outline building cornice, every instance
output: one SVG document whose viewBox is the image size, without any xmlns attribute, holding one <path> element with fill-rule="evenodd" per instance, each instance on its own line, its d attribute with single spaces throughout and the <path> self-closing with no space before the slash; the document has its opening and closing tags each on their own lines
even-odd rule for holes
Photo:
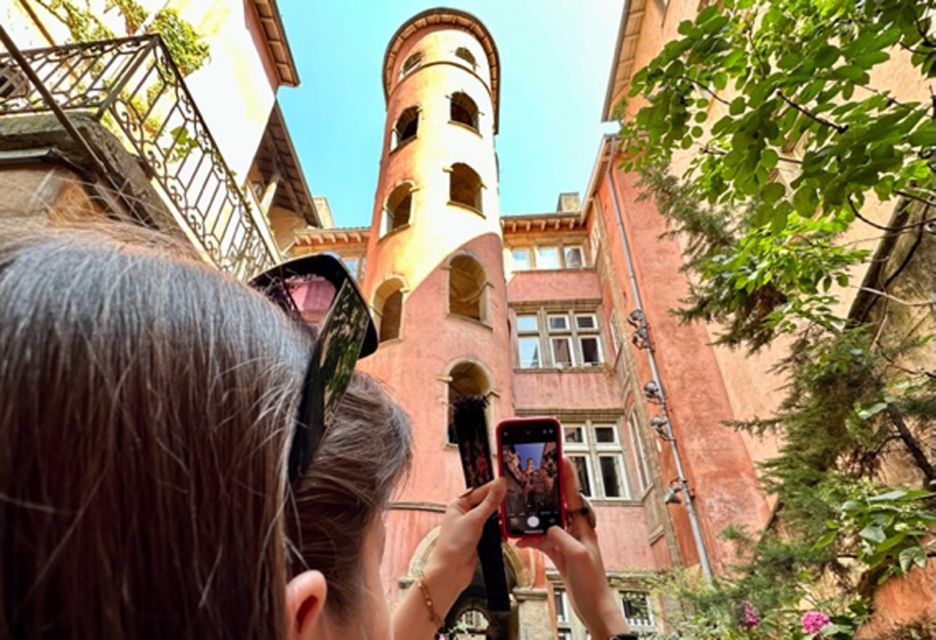
<svg viewBox="0 0 936 640">
<path fill-rule="evenodd" d="M 554 232 L 585 231 L 584 219 L 580 212 L 572 214 L 546 213 L 542 214 L 530 214 L 502 217 L 501 224 L 504 233 Z"/>
<path fill-rule="evenodd" d="M 478 40 L 485 52 L 490 72 L 491 84 L 490 88 L 494 107 L 494 132 L 498 133 L 499 115 L 500 81 L 501 71 L 498 52 L 494 40 L 486 27 L 476 16 L 461 10 L 442 7 L 438 7 L 421 12 L 412 17 L 401 25 L 390 39 L 384 56 L 383 67 L 383 87 L 385 100 L 389 100 L 389 89 L 392 83 L 393 75 L 396 59 L 406 40 L 420 29 L 440 25 L 446 25 L 461 29 L 470 33 Z"/>
<path fill-rule="evenodd" d="M 368 227 L 308 229 L 297 232 L 295 236 L 295 246 L 347 245 L 367 244 L 370 231 Z"/>
</svg>

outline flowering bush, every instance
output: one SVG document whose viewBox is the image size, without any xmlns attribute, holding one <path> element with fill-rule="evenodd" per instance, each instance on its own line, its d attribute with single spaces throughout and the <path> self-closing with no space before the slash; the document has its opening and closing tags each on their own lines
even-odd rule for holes
<svg viewBox="0 0 936 640">
<path fill-rule="evenodd" d="M 824 613 L 817 611 L 808 611 L 802 615 L 801 620 L 803 631 L 808 634 L 819 634 L 831 621 L 829 616 Z"/>
</svg>

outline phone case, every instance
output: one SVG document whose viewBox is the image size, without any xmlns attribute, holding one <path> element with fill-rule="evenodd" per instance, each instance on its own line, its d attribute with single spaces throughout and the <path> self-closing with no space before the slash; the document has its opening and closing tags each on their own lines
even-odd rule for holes
<svg viewBox="0 0 936 640">
<path fill-rule="evenodd" d="M 559 520 L 563 527 L 567 521 L 567 511 L 562 483 L 561 460 L 563 455 L 562 442 L 562 431 L 561 424 L 555 417 L 533 417 L 529 418 L 514 418 L 502 420 L 496 427 L 498 471 L 499 477 L 505 476 L 503 449 L 503 434 L 506 429 L 521 427 L 530 424 L 548 422 L 555 426 L 557 458 L 560 466 L 557 472 L 556 480 L 560 497 L 559 504 L 560 509 Z M 508 526 L 506 498 L 500 507 L 500 523 L 503 539 L 513 538 L 535 537 L 543 534 L 521 534 L 511 533 Z"/>
</svg>

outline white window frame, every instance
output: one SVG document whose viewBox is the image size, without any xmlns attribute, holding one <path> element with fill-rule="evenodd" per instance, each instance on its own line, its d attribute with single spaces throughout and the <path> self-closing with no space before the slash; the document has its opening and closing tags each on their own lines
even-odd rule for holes
<svg viewBox="0 0 936 640">
<path fill-rule="evenodd" d="M 518 335 L 526 335 L 539 334 L 539 318 L 538 314 L 532 313 L 516 313 L 517 323 L 517 329 Z M 521 318 L 533 318 L 535 325 L 533 329 L 526 329 L 521 326 Z"/>
<path fill-rule="evenodd" d="M 590 493 L 581 492 L 588 498 L 595 499 L 599 499 L 599 495 L 597 492 L 598 486 L 595 481 L 595 477 L 592 462 L 592 457 L 588 450 L 577 450 L 573 451 L 569 451 L 567 457 L 571 460 L 574 458 L 582 458 L 585 462 L 586 476 L 589 482 Z M 576 468 L 576 474 L 578 473 Z"/>
<path fill-rule="evenodd" d="M 542 347 L 542 342 L 538 334 L 534 335 L 519 335 L 517 340 L 518 348 L 518 367 L 521 369 L 537 369 L 544 368 L 544 353 Z M 526 364 L 523 357 L 522 345 L 524 341 L 535 341 L 538 352 L 538 363 L 534 364 L 532 363 Z"/>
<path fill-rule="evenodd" d="M 547 313 L 546 319 L 547 321 L 547 329 L 550 334 L 555 333 L 569 333 L 571 330 L 569 322 L 569 313 Z M 551 321 L 555 319 L 561 319 L 564 321 L 564 326 L 559 328 L 552 327 Z"/>
<path fill-rule="evenodd" d="M 535 268 L 538 270 L 556 270 L 563 269 L 563 250 L 561 245 L 542 245 L 536 247 L 536 264 Z M 547 267 L 542 265 L 541 255 L 544 250 L 554 250 L 556 253 L 556 257 L 555 266 L 551 266 Z"/>
<path fill-rule="evenodd" d="M 527 271 L 535 269 L 533 258 L 533 252 L 530 247 L 510 247 L 511 263 L 512 271 Z M 526 253 L 526 266 L 524 267 L 518 265 L 515 257 L 515 252 L 522 252 Z"/>
<path fill-rule="evenodd" d="M 637 590 L 625 590 L 618 591 L 618 598 L 622 613 L 631 629 L 635 631 L 656 631 L 656 622 L 653 613 L 652 601 L 649 593 Z M 648 619 L 629 618 L 626 613 L 625 602 L 627 595 L 638 595 L 643 597 L 647 606 Z"/>
<path fill-rule="evenodd" d="M 577 340 L 579 349 L 578 353 L 581 360 L 581 366 L 586 367 L 596 367 L 605 363 L 605 359 L 601 342 L 600 334 L 594 334 L 578 335 Z M 597 350 L 597 361 L 591 362 L 587 362 L 585 359 L 585 353 L 583 341 L 587 339 L 594 339 Z"/>
<path fill-rule="evenodd" d="M 579 244 L 572 245 L 563 245 L 561 249 L 562 255 L 562 264 L 564 269 L 584 269 L 588 267 L 584 245 Z M 577 266 L 569 266 L 569 257 L 567 253 L 571 251 L 578 251 L 580 264 Z"/>
<path fill-rule="evenodd" d="M 580 331 L 591 332 L 595 332 L 599 331 L 599 325 L 597 315 L 596 313 L 575 313 L 574 316 L 576 329 Z M 592 326 L 588 327 L 583 327 L 578 323 L 579 319 L 584 319 L 586 318 L 592 320 Z"/>
<path fill-rule="evenodd" d="M 594 438 L 595 448 L 599 450 L 606 449 L 604 450 L 620 451 L 622 447 L 621 448 L 619 429 L 617 425 L 613 423 L 605 423 L 595 422 L 591 424 L 591 434 Z M 614 440 L 610 443 L 606 442 L 599 442 L 597 435 L 597 428 L 610 428 L 614 436 Z"/>
<path fill-rule="evenodd" d="M 623 453 L 619 451 L 598 450 L 594 457 L 597 468 L 595 475 L 600 483 L 601 495 L 601 499 L 614 501 L 623 500 L 630 500 L 632 495 L 627 476 Z M 620 496 L 609 496 L 605 483 L 601 465 L 601 458 L 609 458 L 615 461 L 618 479 L 620 484 Z"/>
<path fill-rule="evenodd" d="M 563 425 L 563 449 L 571 451 L 588 451 L 589 442 L 588 435 L 588 428 L 586 423 L 576 423 L 575 424 Z M 565 437 L 566 431 L 572 429 L 578 429 L 582 435 L 582 442 L 578 443 L 574 442 L 568 442 Z"/>
<path fill-rule="evenodd" d="M 549 338 L 550 352 L 552 359 L 553 366 L 556 368 L 573 368 L 577 366 L 576 358 L 575 345 L 570 335 L 558 334 L 550 334 Z M 556 354 L 556 342 L 563 341 L 567 344 L 569 357 L 568 364 L 558 362 Z"/>
</svg>

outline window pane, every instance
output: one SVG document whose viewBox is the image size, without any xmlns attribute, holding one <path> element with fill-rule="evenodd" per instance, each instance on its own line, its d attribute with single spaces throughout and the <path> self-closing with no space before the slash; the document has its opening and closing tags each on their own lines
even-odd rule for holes
<svg viewBox="0 0 936 640">
<path fill-rule="evenodd" d="M 605 498 L 619 498 L 624 496 L 620 473 L 619 460 L 619 456 L 599 456 L 599 464 Z"/>
<path fill-rule="evenodd" d="M 615 426 L 594 426 L 595 441 L 599 444 L 614 444 L 617 443 Z"/>
<path fill-rule="evenodd" d="M 560 267 L 559 249 L 556 247 L 538 247 L 537 252 L 537 269 L 559 269 Z"/>
<path fill-rule="evenodd" d="M 569 338 L 552 338 L 553 364 L 557 367 L 569 367 L 573 366 L 573 362 L 571 346 L 571 342 Z"/>
<path fill-rule="evenodd" d="M 565 313 L 560 315 L 552 315 L 548 316 L 548 325 L 550 331 L 568 331 L 569 327 L 568 322 L 568 317 Z"/>
<path fill-rule="evenodd" d="M 557 640 L 573 640 L 572 632 L 566 628 L 558 630 Z"/>
<path fill-rule="evenodd" d="M 597 330 L 597 320 L 595 314 L 576 314 L 576 327 L 581 330 Z"/>
<path fill-rule="evenodd" d="M 639 592 L 621 592 L 621 600 L 623 613 L 629 625 L 633 626 L 652 627 L 653 623 L 648 594 Z"/>
<path fill-rule="evenodd" d="M 588 472 L 587 462 L 586 458 L 579 456 L 569 456 L 569 458 L 575 466 L 578 479 L 579 487 L 583 495 L 587 497 L 593 497 L 592 486 Z"/>
<path fill-rule="evenodd" d="M 538 320 L 536 315 L 532 314 L 517 315 L 517 332 L 538 332 Z"/>
<path fill-rule="evenodd" d="M 584 265 L 582 247 L 566 247 L 564 250 L 565 264 L 566 268 L 582 268 Z"/>
<path fill-rule="evenodd" d="M 583 426 L 563 426 L 564 438 L 564 442 L 567 444 L 585 444 L 585 432 Z"/>
<path fill-rule="evenodd" d="M 525 248 L 516 248 L 511 250 L 512 264 L 514 270 L 528 270 L 531 268 L 530 257 L 530 250 Z"/>
<path fill-rule="evenodd" d="M 556 611 L 557 622 L 562 623 L 568 622 L 568 611 L 566 605 L 565 591 L 558 589 L 554 589 L 554 599 Z"/>
<path fill-rule="evenodd" d="M 539 337 L 521 337 L 518 341 L 519 345 L 520 365 L 521 368 L 538 368 L 542 366 L 540 351 Z"/>
<path fill-rule="evenodd" d="M 601 354 L 597 337 L 582 337 L 580 340 L 583 362 L 585 364 L 598 364 L 602 362 Z"/>
</svg>

